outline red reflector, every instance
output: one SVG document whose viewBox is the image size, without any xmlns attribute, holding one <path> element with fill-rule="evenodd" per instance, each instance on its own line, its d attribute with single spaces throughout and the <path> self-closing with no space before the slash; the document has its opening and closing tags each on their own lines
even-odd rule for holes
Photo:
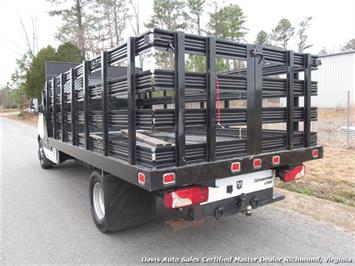
<svg viewBox="0 0 355 266">
<path fill-rule="evenodd" d="M 146 181 L 145 174 L 141 172 L 138 172 L 138 176 L 137 174 L 139 184 L 144 185 L 145 185 L 145 179 Z"/>
<path fill-rule="evenodd" d="M 175 183 L 175 173 L 167 173 L 163 175 L 163 184 L 166 185 Z"/>
<path fill-rule="evenodd" d="M 231 171 L 235 173 L 235 172 L 239 172 L 241 169 L 241 167 L 240 162 L 233 162 L 231 165 Z"/>
<path fill-rule="evenodd" d="M 208 187 L 191 186 L 189 187 L 183 188 L 172 191 L 166 192 L 164 194 L 164 203 L 167 208 L 179 208 L 198 204 L 204 202 L 208 200 Z"/>
<path fill-rule="evenodd" d="M 272 159 L 272 164 L 275 165 L 279 165 L 280 163 L 280 156 L 276 155 L 278 156 L 273 156 Z"/>
<path fill-rule="evenodd" d="M 261 168 L 262 164 L 262 163 L 261 159 L 254 159 L 253 164 L 254 169 L 256 169 Z"/>
<path fill-rule="evenodd" d="M 302 177 L 305 176 L 305 165 L 303 164 L 299 165 L 298 165 L 291 169 L 285 170 L 281 170 L 279 173 L 280 177 L 284 182 L 288 182 L 293 181 Z"/>
<path fill-rule="evenodd" d="M 314 149 L 313 151 L 312 149 L 312 157 L 314 158 L 318 158 L 319 157 L 319 153 L 318 149 Z"/>
</svg>

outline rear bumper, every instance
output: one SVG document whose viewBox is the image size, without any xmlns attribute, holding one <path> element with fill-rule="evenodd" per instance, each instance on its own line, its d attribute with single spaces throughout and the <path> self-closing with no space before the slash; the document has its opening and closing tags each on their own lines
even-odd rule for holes
<svg viewBox="0 0 355 266">
<path fill-rule="evenodd" d="M 279 194 L 274 192 L 272 187 L 271 189 L 267 189 L 241 195 L 236 197 L 214 202 L 204 205 L 200 205 L 198 215 L 201 216 L 213 216 L 217 218 L 217 219 L 234 214 L 245 211 L 245 208 L 250 205 L 253 209 L 279 201 L 284 199 L 284 195 Z M 193 217 L 197 219 L 199 217 Z"/>
<path fill-rule="evenodd" d="M 209 186 L 213 186 L 216 179 L 228 177 L 235 175 L 240 175 L 265 170 L 278 168 L 284 166 L 298 164 L 308 161 L 323 158 L 323 146 L 314 146 L 312 147 L 266 153 L 255 155 L 220 161 L 208 162 L 165 169 L 158 169 L 147 172 L 143 171 L 148 178 L 149 182 L 146 186 L 150 186 L 150 191 L 153 191 L 161 189 L 166 189 L 176 187 L 183 185 L 200 184 Z M 174 172 L 176 176 L 175 183 L 167 186 L 162 183 L 162 176 L 167 172 Z M 237 173 L 231 173 L 231 163 L 240 161 L 240 171 Z M 262 164 L 260 168 L 254 169 L 253 164 L 253 160 L 257 158 L 261 160 Z M 276 166 L 272 164 L 272 157 L 276 155 L 280 157 L 280 164 Z M 318 149 L 318 157 L 313 159 L 312 152 L 314 149 Z"/>
<path fill-rule="evenodd" d="M 162 169 L 148 168 L 136 165 L 131 165 L 124 161 L 111 156 L 104 156 L 101 154 L 51 138 L 49 138 L 49 145 L 71 156 L 108 173 L 140 187 L 150 192 L 168 189 L 188 185 L 197 184 L 201 184 L 209 186 L 213 186 L 216 179 L 222 178 L 264 170 L 273 169 L 284 166 L 294 164 L 298 164 L 309 160 L 320 159 L 323 157 L 323 146 L 317 146 L 272 152 L 253 155 L 231 159 L 187 165 Z M 176 177 L 174 184 L 164 185 L 162 177 L 167 172 L 174 172 Z M 231 173 L 231 162 L 240 162 L 241 171 L 237 173 Z M 138 172 L 144 173 L 146 177 L 146 183 L 143 187 L 138 183 L 137 176 Z M 257 170 L 253 168 L 253 160 L 256 158 L 261 159 L 262 163 L 261 167 Z M 272 165 L 272 157 L 275 155 L 280 156 L 280 163 L 277 167 Z M 319 155 L 317 158 L 313 158 L 312 153 L 313 149 L 318 149 Z"/>
</svg>

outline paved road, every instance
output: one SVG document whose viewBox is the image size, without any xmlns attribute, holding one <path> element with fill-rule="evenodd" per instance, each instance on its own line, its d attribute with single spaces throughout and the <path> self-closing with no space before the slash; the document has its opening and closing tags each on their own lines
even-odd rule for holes
<svg viewBox="0 0 355 266">
<path fill-rule="evenodd" d="M 35 137 L 37 132 L 34 127 L 0 117 L 1 131 L 1 207 L 1 243 L 0 264 L 60 264 L 136 264 L 140 263 L 142 257 L 209 257 L 219 256 L 226 257 L 286 257 L 355 257 L 354 237 L 324 224 L 294 213 L 268 206 L 258 209 L 251 218 L 240 215 L 228 217 L 221 221 L 210 219 L 203 226 L 175 234 L 163 226 L 164 222 L 172 214 L 160 207 L 156 220 L 152 223 L 119 233 L 107 235 L 100 233 L 95 227 L 91 219 L 88 196 L 88 170 L 69 162 L 60 167 L 49 170 L 42 170 L 37 160 Z"/>
</svg>

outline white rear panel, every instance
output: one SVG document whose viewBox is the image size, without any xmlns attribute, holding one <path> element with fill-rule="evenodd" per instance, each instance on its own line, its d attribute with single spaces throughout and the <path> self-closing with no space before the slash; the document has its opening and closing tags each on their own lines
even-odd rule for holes
<svg viewBox="0 0 355 266">
<path fill-rule="evenodd" d="M 261 171 L 247 174 L 218 179 L 216 181 L 216 187 L 209 187 L 209 198 L 207 202 L 201 203 L 201 205 L 225 199 L 238 196 L 244 193 L 245 194 L 266 189 L 268 188 L 272 188 L 274 184 L 274 177 L 273 170 L 264 170 L 266 171 Z M 231 193 L 227 193 L 227 187 L 231 185 L 233 189 Z"/>
</svg>

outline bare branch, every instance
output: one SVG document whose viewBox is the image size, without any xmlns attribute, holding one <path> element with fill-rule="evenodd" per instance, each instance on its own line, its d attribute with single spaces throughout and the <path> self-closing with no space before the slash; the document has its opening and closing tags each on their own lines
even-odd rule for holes
<svg viewBox="0 0 355 266">
<path fill-rule="evenodd" d="M 27 30 L 22 19 L 20 19 L 20 23 L 21 25 L 26 38 L 28 50 L 30 51 L 31 55 L 34 55 L 29 39 L 28 35 Z"/>
</svg>

